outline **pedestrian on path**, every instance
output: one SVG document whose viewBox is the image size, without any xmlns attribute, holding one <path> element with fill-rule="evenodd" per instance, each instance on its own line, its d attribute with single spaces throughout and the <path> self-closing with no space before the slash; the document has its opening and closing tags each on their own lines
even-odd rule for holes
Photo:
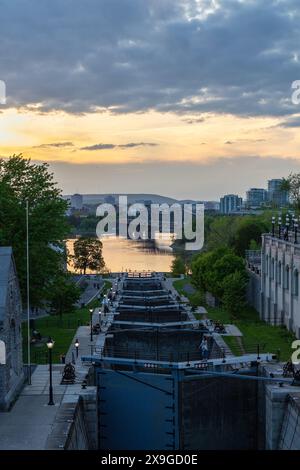
<svg viewBox="0 0 300 470">
<path fill-rule="evenodd" d="M 208 357 L 208 344 L 207 337 L 205 336 L 203 336 L 203 338 L 200 344 L 199 350 L 200 348 L 201 358 L 203 359 L 207 359 Z"/>
</svg>

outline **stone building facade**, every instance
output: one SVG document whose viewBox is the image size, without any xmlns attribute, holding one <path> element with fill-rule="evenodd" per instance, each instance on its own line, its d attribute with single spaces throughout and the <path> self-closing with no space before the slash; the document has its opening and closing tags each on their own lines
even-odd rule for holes
<svg viewBox="0 0 300 470">
<path fill-rule="evenodd" d="M 284 324 L 289 330 L 294 332 L 299 339 L 300 337 L 300 288 L 299 283 L 300 261 L 300 245 L 295 243 L 274 237 L 269 234 L 262 235 L 261 284 L 261 318 L 270 323 L 276 325 Z"/>
<path fill-rule="evenodd" d="M 24 377 L 22 355 L 22 342 L 21 321 L 22 307 L 21 298 L 16 270 L 11 247 L 0 247 L 0 340 L 5 344 L 5 364 L 0 364 L 0 409 L 8 409 L 11 404 L 14 400 L 24 381 Z"/>
</svg>

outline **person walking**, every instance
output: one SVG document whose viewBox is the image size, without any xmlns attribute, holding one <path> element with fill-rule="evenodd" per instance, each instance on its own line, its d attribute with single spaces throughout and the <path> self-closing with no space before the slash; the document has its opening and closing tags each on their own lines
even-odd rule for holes
<svg viewBox="0 0 300 470">
<path fill-rule="evenodd" d="M 208 357 L 208 343 L 206 335 L 205 337 L 204 335 L 200 344 L 200 348 L 201 356 L 202 359 L 207 359 Z"/>
</svg>

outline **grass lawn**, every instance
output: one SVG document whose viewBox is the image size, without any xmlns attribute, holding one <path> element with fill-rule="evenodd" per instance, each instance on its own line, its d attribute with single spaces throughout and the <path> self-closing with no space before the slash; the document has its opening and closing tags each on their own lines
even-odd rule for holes
<svg viewBox="0 0 300 470">
<path fill-rule="evenodd" d="M 63 314 L 62 317 L 52 315 L 35 320 L 35 329 L 41 333 L 42 338 L 46 340 L 50 336 L 55 340 L 55 346 L 53 349 L 53 359 L 54 363 L 60 362 L 60 355 L 67 353 L 76 331 L 79 326 L 85 325 L 89 324 L 90 317 L 89 308 L 95 308 L 99 306 L 99 301 L 95 299 L 86 306 L 88 307 L 81 308 L 68 313 Z M 47 354 L 47 348 L 44 341 L 35 345 L 31 345 L 31 363 L 44 364 L 48 361 Z M 23 343 L 23 358 L 25 363 L 27 363 L 27 322 L 22 323 Z M 111 286 L 111 282 L 105 280 L 102 292 L 106 293 Z"/>
<path fill-rule="evenodd" d="M 234 318 L 225 310 L 220 307 L 214 308 L 206 306 L 208 313 L 208 317 L 213 320 L 218 320 L 224 323 L 231 323 L 236 325 L 244 335 L 241 339 L 243 348 L 247 352 L 255 352 L 258 343 L 262 351 L 276 353 L 280 349 L 280 359 L 285 361 L 289 359 L 293 351 L 291 347 L 292 342 L 296 339 L 294 334 L 290 333 L 285 327 L 270 325 L 260 320 L 258 314 L 254 308 L 250 307 L 245 307 L 240 313 L 239 318 Z M 205 305 L 204 297 L 202 293 L 198 291 L 192 294 L 188 293 L 186 289 L 190 282 L 190 278 L 186 278 L 174 282 L 174 286 L 179 293 L 188 297 L 193 306 Z M 231 349 L 233 353 L 237 354 L 241 352 L 241 347 L 236 337 L 223 337 L 227 344 Z"/>
<path fill-rule="evenodd" d="M 174 281 L 173 285 L 180 295 L 184 295 L 184 296 L 188 297 L 189 300 L 192 306 L 195 307 L 199 306 L 204 304 L 204 299 L 203 295 L 200 291 L 196 291 L 192 293 L 188 292 L 185 290 L 185 286 L 189 286 L 190 284 L 190 277 L 186 277 L 186 278 Z"/>
</svg>

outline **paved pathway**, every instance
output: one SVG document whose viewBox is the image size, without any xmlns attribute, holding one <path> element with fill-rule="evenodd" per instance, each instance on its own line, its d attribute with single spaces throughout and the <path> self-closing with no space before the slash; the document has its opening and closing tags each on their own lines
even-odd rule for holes
<svg viewBox="0 0 300 470">
<path fill-rule="evenodd" d="M 85 305 L 95 298 L 96 298 L 103 288 L 104 282 L 102 279 L 97 278 L 97 279 L 92 278 L 88 277 L 81 281 L 86 283 L 86 287 L 80 298 L 81 299 L 77 302 L 80 307 L 82 304 L 86 304 Z"/>
<path fill-rule="evenodd" d="M 53 429 L 61 404 L 77 401 L 79 395 L 88 394 L 96 387 L 87 387 L 84 391 L 81 387 L 82 382 L 88 372 L 88 367 L 81 364 L 81 355 L 90 355 L 91 351 L 90 330 L 90 326 L 81 326 L 77 330 L 66 356 L 66 362 L 72 362 L 72 351 L 75 359 L 76 383 L 72 385 L 60 385 L 64 365 L 53 365 L 53 389 L 55 406 L 48 406 L 49 388 L 49 372 L 48 365 L 38 365 L 32 375 L 32 384 L 25 386 L 16 402 L 10 412 L 0 412 L 0 450 L 37 450 L 45 448 L 47 440 Z M 93 324 L 98 323 L 99 319 L 99 309 L 95 309 L 93 315 Z M 77 337 L 80 343 L 78 360 L 76 357 L 76 352 L 74 344 Z M 96 344 L 97 336 L 93 336 L 93 347 Z"/>
<path fill-rule="evenodd" d="M 63 367 L 62 365 L 53 365 L 53 386 L 55 406 L 48 406 L 49 382 L 49 373 L 47 365 L 38 365 L 32 376 L 32 385 L 26 385 L 10 412 L 0 412 L 0 450 L 35 450 L 44 449 L 48 438 L 52 430 L 59 408 L 62 403 L 75 402 L 79 395 L 88 394 L 95 387 L 88 387 L 83 391 L 80 383 L 72 385 L 60 385 Z M 77 371 L 77 381 L 81 383 L 82 377 L 80 371 Z M 87 368 L 83 371 L 87 374 Z"/>
</svg>

